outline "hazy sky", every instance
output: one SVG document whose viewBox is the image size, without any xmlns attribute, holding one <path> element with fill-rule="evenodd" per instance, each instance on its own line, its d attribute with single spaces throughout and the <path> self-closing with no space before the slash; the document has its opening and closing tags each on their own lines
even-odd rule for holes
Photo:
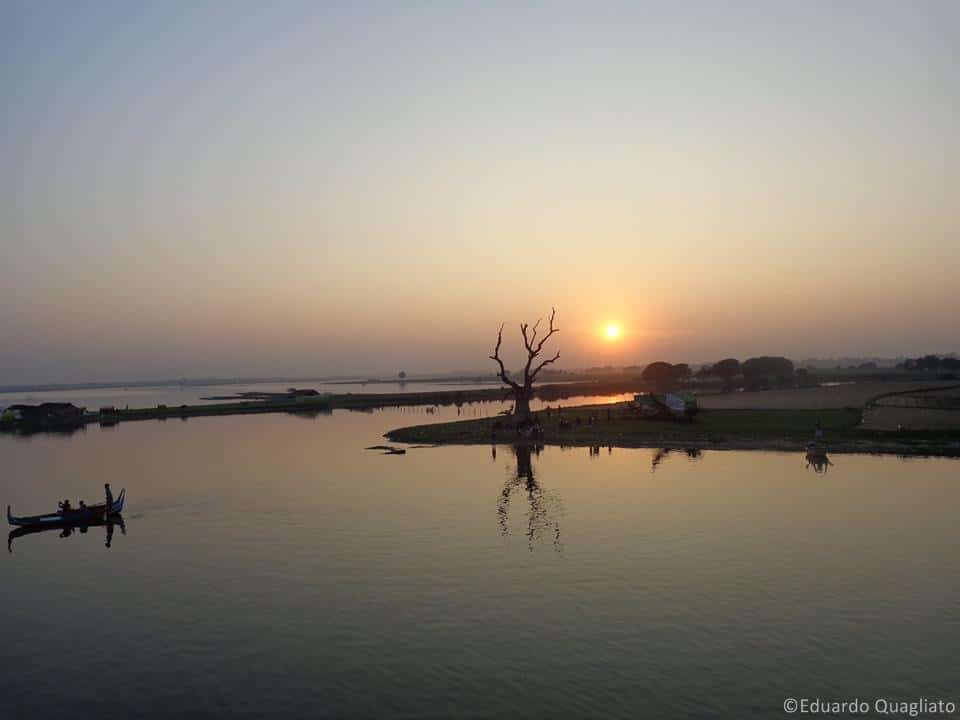
<svg viewBox="0 0 960 720">
<path fill-rule="evenodd" d="M 497 326 L 508 322 L 506 342 L 516 346 L 515 323 L 557 306 L 564 365 L 700 360 L 765 353 L 794 356 L 936 352 L 960 349 L 957 291 L 960 286 L 960 14 L 959 2 L 730 2 L 534 3 L 54 2 L 6 0 L 0 24 L 0 383 L 208 375 L 326 373 L 485 368 Z M 611 320 L 625 327 L 621 343 L 604 343 L 597 330 Z"/>
</svg>

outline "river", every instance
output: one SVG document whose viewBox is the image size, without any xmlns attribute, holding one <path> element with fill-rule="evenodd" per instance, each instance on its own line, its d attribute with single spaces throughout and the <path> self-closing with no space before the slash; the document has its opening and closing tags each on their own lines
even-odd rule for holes
<svg viewBox="0 0 960 720">
<path fill-rule="evenodd" d="M 118 718 L 226 717 L 347 718 L 780 717 L 785 698 L 956 698 L 956 655 L 960 640 L 960 522 L 960 462 L 843 455 L 830 466 L 809 466 L 802 454 L 755 452 L 660 453 L 649 449 L 465 447 L 417 448 L 395 457 L 364 449 L 392 427 L 457 417 L 453 407 L 389 409 L 364 413 L 341 411 L 319 416 L 261 415 L 127 423 L 64 435 L 0 436 L 0 500 L 18 515 L 53 511 L 57 499 L 99 501 L 104 481 L 128 492 L 123 529 L 92 528 L 63 538 L 55 531 L 15 538 L 3 562 L 0 687 L 5 717 Z M 495 413 L 497 404 L 462 407 L 461 417 Z"/>
</svg>

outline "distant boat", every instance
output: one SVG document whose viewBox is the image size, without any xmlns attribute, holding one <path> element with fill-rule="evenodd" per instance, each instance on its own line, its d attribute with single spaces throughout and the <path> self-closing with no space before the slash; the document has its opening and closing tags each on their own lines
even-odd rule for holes
<svg viewBox="0 0 960 720">
<path fill-rule="evenodd" d="M 635 395 L 631 405 L 633 409 L 639 412 L 641 416 L 650 419 L 670 419 L 689 422 L 699 411 L 696 396 L 691 393 L 667 393 L 662 395 L 651 393 L 641 393 Z"/>
<path fill-rule="evenodd" d="M 9 524 L 22 527 L 55 527 L 78 526 L 98 522 L 103 522 L 112 515 L 117 515 L 122 512 L 125 499 L 125 489 L 122 489 L 119 495 L 108 509 L 106 503 L 72 509 L 66 513 L 62 511 L 43 515 L 18 517 L 12 515 L 10 505 L 7 509 L 7 517 Z"/>
</svg>

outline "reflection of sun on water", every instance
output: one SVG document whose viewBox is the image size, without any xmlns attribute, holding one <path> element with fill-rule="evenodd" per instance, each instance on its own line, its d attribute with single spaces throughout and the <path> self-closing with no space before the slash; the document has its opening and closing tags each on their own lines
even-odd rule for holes
<svg viewBox="0 0 960 720">
<path fill-rule="evenodd" d="M 611 323 L 604 328 L 604 337 L 609 341 L 616 341 L 621 337 L 622 333 L 621 326 Z"/>
</svg>

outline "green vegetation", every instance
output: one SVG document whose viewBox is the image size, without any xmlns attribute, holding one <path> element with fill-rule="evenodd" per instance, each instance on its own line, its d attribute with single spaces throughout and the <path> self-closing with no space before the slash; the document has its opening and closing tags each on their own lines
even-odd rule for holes
<svg viewBox="0 0 960 720">
<path fill-rule="evenodd" d="M 765 389 L 771 387 L 794 387 L 794 364 L 788 359 L 784 357 L 777 357 L 763 356 L 747 359 L 742 363 L 741 370 L 746 382 L 746 387 L 753 389 Z"/>
<path fill-rule="evenodd" d="M 884 433 L 858 428 L 862 413 L 857 409 L 795 410 L 741 409 L 733 410 L 702 410 L 691 423 L 639 419 L 629 412 L 625 404 L 564 408 L 562 413 L 542 411 L 534 413 L 542 431 L 533 441 L 546 444 L 573 445 L 652 446 L 687 445 L 705 447 L 800 449 L 813 440 L 818 421 L 823 431 L 823 442 L 833 451 L 875 451 L 935 454 L 960 454 L 960 433 Z M 525 439 L 509 425 L 509 417 L 496 417 L 397 429 L 386 434 L 391 441 L 415 443 L 465 443 L 514 442 Z"/>
<path fill-rule="evenodd" d="M 694 422 L 686 423 L 672 421 L 640 419 L 628 413 L 624 404 L 564 408 L 562 413 L 541 411 L 534 414 L 543 429 L 545 440 L 554 438 L 585 442 L 595 439 L 667 439 L 684 440 L 701 439 L 719 442 L 745 437 L 812 439 L 816 423 L 820 422 L 825 433 L 847 436 L 855 431 L 861 417 L 858 410 L 708 410 L 699 412 Z M 395 440 L 411 436 L 417 441 L 451 441 L 465 438 L 489 441 L 491 434 L 509 438 L 508 418 L 498 417 L 420 426 L 393 431 L 388 435 Z M 561 419 L 569 423 L 569 427 L 561 427 Z"/>
<path fill-rule="evenodd" d="M 786 357 L 775 357 L 763 356 L 749 358 L 742 363 L 734 358 L 726 358 L 712 365 L 704 365 L 694 374 L 698 381 L 702 382 L 712 379 L 723 382 L 724 387 L 730 389 L 740 386 L 750 389 L 787 388 L 797 385 L 794 364 Z M 664 361 L 657 361 L 649 364 L 643 370 L 642 377 L 646 382 L 657 385 L 672 383 L 682 383 L 694 376 L 690 367 L 684 363 L 674 364 Z M 740 377 L 740 383 L 734 382 Z"/>
<path fill-rule="evenodd" d="M 642 378 L 647 382 L 660 384 L 670 382 L 676 382 L 685 380 L 691 377 L 691 371 L 689 366 L 685 363 L 673 364 L 663 361 L 655 361 L 646 366 L 642 373 Z"/>
</svg>

